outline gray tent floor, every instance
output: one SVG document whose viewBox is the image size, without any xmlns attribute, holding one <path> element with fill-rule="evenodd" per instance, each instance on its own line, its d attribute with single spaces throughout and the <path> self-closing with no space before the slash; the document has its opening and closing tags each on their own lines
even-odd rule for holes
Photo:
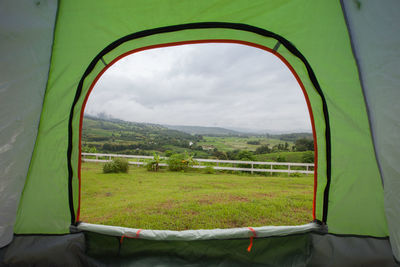
<svg viewBox="0 0 400 267">
<path fill-rule="evenodd" d="M 219 240 L 171 241 L 166 240 L 124 239 L 122 243 L 119 237 L 84 231 L 78 233 L 62 235 L 16 235 L 10 245 L 0 249 L 0 266 L 399 266 L 394 260 L 388 238 L 381 238 L 357 236 L 342 236 L 312 232 L 282 236 L 255 238 L 250 252 L 246 251 L 250 242 L 249 238 L 240 238 Z"/>
</svg>

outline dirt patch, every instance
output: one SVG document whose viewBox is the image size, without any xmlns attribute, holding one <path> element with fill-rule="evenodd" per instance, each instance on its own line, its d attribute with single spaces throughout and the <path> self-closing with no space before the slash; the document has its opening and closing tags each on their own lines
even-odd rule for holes
<svg viewBox="0 0 400 267">
<path fill-rule="evenodd" d="M 200 212 L 192 210 L 186 210 L 185 213 L 186 214 L 195 216 L 200 214 Z"/>
<path fill-rule="evenodd" d="M 233 195 L 213 195 L 211 196 L 203 196 L 203 197 L 198 199 L 197 202 L 198 203 L 201 205 L 210 205 L 218 203 L 237 202 L 248 202 L 250 201 L 249 198 L 241 196 Z"/>
<path fill-rule="evenodd" d="M 257 192 L 259 193 L 254 193 L 251 195 L 255 198 L 272 198 L 276 197 L 277 194 L 276 193 L 268 192 L 270 193 L 265 193 Z"/>
<path fill-rule="evenodd" d="M 131 208 L 126 208 L 123 210 L 127 213 L 132 213 L 133 211 L 133 209 Z"/>
<path fill-rule="evenodd" d="M 214 202 L 210 199 L 206 198 L 208 199 L 200 199 L 196 201 L 201 205 L 209 205 L 214 203 L 215 201 Z"/>
<path fill-rule="evenodd" d="M 186 192 L 190 192 L 195 191 L 201 189 L 201 187 L 195 186 L 181 186 L 180 185 L 179 190 Z"/>
<path fill-rule="evenodd" d="M 175 208 L 179 203 L 178 201 L 172 200 L 168 200 L 166 201 L 161 203 L 155 207 L 154 208 L 158 210 L 165 210 Z"/>
<path fill-rule="evenodd" d="M 249 200 L 248 198 L 240 196 L 230 195 L 229 198 L 230 201 L 239 202 L 248 202 Z"/>
</svg>

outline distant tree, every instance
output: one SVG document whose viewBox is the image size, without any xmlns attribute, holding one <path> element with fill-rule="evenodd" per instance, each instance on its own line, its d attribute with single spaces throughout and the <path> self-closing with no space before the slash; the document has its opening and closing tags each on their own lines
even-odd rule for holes
<svg viewBox="0 0 400 267">
<path fill-rule="evenodd" d="M 277 160 L 276 158 L 277 162 L 286 162 L 286 158 L 284 156 L 280 155 L 278 155 Z"/>
<path fill-rule="evenodd" d="M 199 134 L 196 134 L 195 136 L 197 142 L 198 140 L 198 142 L 202 140 L 203 140 L 203 136 Z"/>
<path fill-rule="evenodd" d="M 228 159 L 228 157 L 226 153 L 222 151 L 220 151 L 216 150 L 218 151 L 214 151 L 212 155 L 213 156 L 217 158 L 218 159 L 224 160 Z"/>
<path fill-rule="evenodd" d="M 300 138 L 295 141 L 295 145 L 296 151 L 310 151 L 314 150 L 314 144 L 313 140 L 312 140 L 305 138 Z"/>
<path fill-rule="evenodd" d="M 238 155 L 240 151 L 241 150 L 236 149 L 235 150 L 229 151 L 226 152 L 228 159 L 233 160 L 237 160 L 239 159 Z"/>
<path fill-rule="evenodd" d="M 271 147 L 270 149 L 269 144 L 265 145 L 263 145 L 257 148 L 255 152 L 257 154 L 264 154 L 272 152 L 271 151 Z"/>
<path fill-rule="evenodd" d="M 169 150 L 166 150 L 165 152 L 165 156 L 167 157 L 171 157 L 169 156 L 173 155 L 173 151 Z"/>
<path fill-rule="evenodd" d="M 314 161 L 314 151 L 308 151 L 304 152 L 302 159 L 302 162 L 305 163 L 313 163 Z"/>
<path fill-rule="evenodd" d="M 246 144 L 256 145 L 260 145 L 260 141 L 256 140 L 251 140 L 246 142 L 248 143 Z"/>
<path fill-rule="evenodd" d="M 251 151 L 243 150 L 239 152 L 237 156 L 239 157 L 237 158 L 241 160 L 254 161 L 255 159 L 254 155 Z"/>
<path fill-rule="evenodd" d="M 98 153 L 97 148 L 94 146 L 82 146 L 82 152 L 89 153 Z"/>
</svg>

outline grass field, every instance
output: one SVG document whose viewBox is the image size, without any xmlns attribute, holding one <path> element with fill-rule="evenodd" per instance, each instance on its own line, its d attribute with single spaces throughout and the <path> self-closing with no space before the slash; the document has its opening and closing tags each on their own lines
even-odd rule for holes
<svg viewBox="0 0 400 267">
<path fill-rule="evenodd" d="M 285 141 L 263 137 L 227 137 L 221 136 L 217 137 L 207 136 L 203 136 L 204 141 L 198 142 L 197 145 L 204 146 L 212 146 L 216 148 L 221 151 L 226 151 L 238 149 L 243 150 L 255 151 L 259 146 L 269 144 L 271 147 L 280 143 L 284 144 Z M 254 145 L 246 143 L 249 141 L 258 141 L 261 143 L 258 145 Z M 288 142 L 291 147 L 294 142 Z"/>
<path fill-rule="evenodd" d="M 295 225 L 307 223 L 312 220 L 312 200 L 313 176 L 293 177 L 273 177 L 242 175 L 220 173 L 216 174 L 208 174 L 196 172 L 171 172 L 163 170 L 159 172 L 148 172 L 145 168 L 131 167 L 128 174 L 102 174 L 102 164 L 94 163 L 82 163 L 82 184 L 81 221 L 92 223 L 121 226 L 145 229 L 167 229 L 172 230 L 203 229 L 274 225 Z"/>
<path fill-rule="evenodd" d="M 280 152 L 274 152 L 272 153 L 255 155 L 256 160 L 259 161 L 264 161 L 268 162 L 273 161 L 277 161 L 278 156 L 285 158 L 286 162 L 297 162 L 302 163 L 303 161 L 304 163 L 303 158 L 306 153 L 313 153 L 309 151 L 289 152 L 282 151 Z"/>
</svg>

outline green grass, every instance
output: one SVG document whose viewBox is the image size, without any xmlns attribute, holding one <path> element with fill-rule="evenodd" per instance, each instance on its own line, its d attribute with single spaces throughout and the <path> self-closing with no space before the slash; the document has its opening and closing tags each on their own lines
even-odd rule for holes
<svg viewBox="0 0 400 267">
<path fill-rule="evenodd" d="M 213 174 L 208 174 L 197 172 L 171 172 L 164 170 L 157 172 L 149 172 L 145 169 L 132 166 L 127 174 L 102 174 L 102 164 L 90 163 L 83 163 L 82 168 L 82 187 L 81 220 L 85 222 L 145 229 L 167 229 L 172 230 L 203 229 L 274 225 L 295 225 L 307 223 L 312 220 L 312 200 L 313 176 L 291 177 L 273 177 L 227 174 L 223 173 Z"/>
<path fill-rule="evenodd" d="M 303 162 L 303 157 L 305 154 L 310 152 L 302 151 L 300 152 L 276 152 L 272 153 L 255 155 L 255 157 L 257 161 L 267 161 L 265 162 L 276 161 L 278 157 L 279 156 L 284 157 L 286 160 L 286 162 Z"/>
<path fill-rule="evenodd" d="M 286 142 L 281 140 L 262 137 L 226 137 L 220 136 L 222 137 L 203 136 L 204 141 L 198 142 L 197 145 L 204 146 L 212 146 L 216 148 L 221 151 L 226 151 L 238 149 L 243 150 L 255 151 L 259 146 L 269 144 L 271 147 L 280 143 L 284 144 Z M 247 144 L 248 141 L 260 141 L 260 145 Z M 294 143 L 288 142 L 290 146 Z"/>
</svg>

